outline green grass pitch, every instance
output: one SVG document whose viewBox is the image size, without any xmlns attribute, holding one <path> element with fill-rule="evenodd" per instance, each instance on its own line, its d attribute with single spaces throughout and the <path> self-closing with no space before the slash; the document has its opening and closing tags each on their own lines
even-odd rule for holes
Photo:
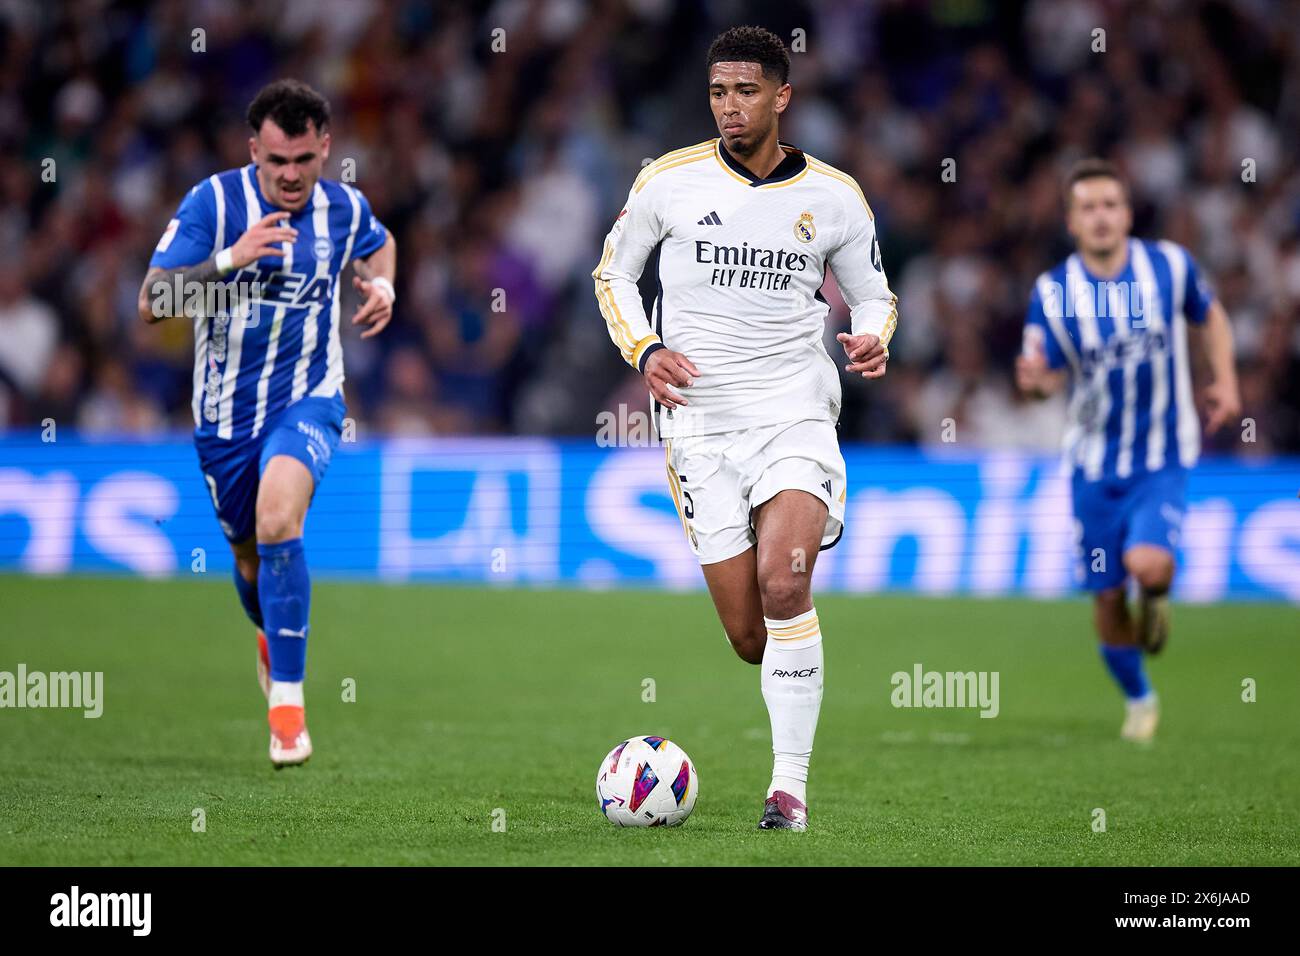
<svg viewBox="0 0 1300 956">
<path fill-rule="evenodd" d="M 810 783 L 810 833 L 761 833 L 755 826 L 770 767 L 770 739 L 756 670 L 733 657 L 704 593 L 546 591 L 316 582 L 307 686 L 308 716 L 317 753 L 306 767 L 274 772 L 267 761 L 264 703 L 254 681 L 254 637 L 227 582 L 0 576 L 0 670 L 103 671 L 105 705 L 99 720 L 66 710 L 0 710 L 0 864 L 345 864 L 805 864 L 1279 865 L 1300 863 L 1300 633 L 1296 608 L 1253 604 L 1176 608 L 1171 646 L 1149 669 L 1164 704 L 1160 739 L 1145 750 L 1117 740 L 1123 705 L 1098 660 L 1085 603 L 824 595 L 816 601 L 826 638 L 827 683 Z M 677 830 L 618 830 L 601 818 L 592 793 L 597 762 L 628 734 L 666 734 L 686 748 L 700 771 L 700 796 L 693 817 Z M 987 720 L 972 710 L 894 709 L 889 676 L 918 662 L 928 670 L 999 671 L 1001 713 Z M 1257 681 L 1257 702 L 1242 702 L 1244 678 Z M 1094 832 L 1094 809 L 1105 810 L 1106 832 Z M 356 702 L 341 699 L 347 678 L 355 680 Z M 644 679 L 654 679 L 655 701 L 642 701 Z M 206 815 L 206 832 L 191 828 L 197 807 Z M 497 808 L 504 811 L 505 832 L 492 829 Z"/>
</svg>

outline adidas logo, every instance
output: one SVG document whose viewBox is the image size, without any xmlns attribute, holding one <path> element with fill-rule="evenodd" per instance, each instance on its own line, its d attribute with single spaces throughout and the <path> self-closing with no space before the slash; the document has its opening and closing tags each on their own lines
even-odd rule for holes
<svg viewBox="0 0 1300 956">
<path fill-rule="evenodd" d="M 828 480 L 822 482 L 821 486 L 825 488 L 829 497 L 832 493 L 832 482 L 829 478 Z"/>
<path fill-rule="evenodd" d="M 712 211 L 703 218 L 699 220 L 697 224 L 706 225 L 722 225 L 721 221 L 716 211 Z"/>
</svg>

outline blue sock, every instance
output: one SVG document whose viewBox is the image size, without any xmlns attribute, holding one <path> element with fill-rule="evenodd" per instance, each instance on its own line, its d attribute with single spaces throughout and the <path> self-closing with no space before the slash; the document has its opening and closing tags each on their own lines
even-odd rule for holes
<svg viewBox="0 0 1300 956">
<path fill-rule="evenodd" d="M 246 581 L 236 565 L 233 576 L 235 585 L 242 605 L 249 619 L 259 628 L 263 628 L 263 619 L 258 598 L 257 583 Z"/>
<path fill-rule="evenodd" d="M 1102 657 L 1111 675 L 1129 700 L 1145 697 L 1151 690 L 1144 668 L 1143 651 L 1138 646 L 1114 646 L 1103 644 L 1100 647 Z"/>
<path fill-rule="evenodd" d="M 257 549 L 260 559 L 258 589 L 268 645 L 272 679 L 276 681 L 299 682 L 304 678 L 310 601 L 310 581 L 301 537 L 273 544 L 258 544 Z"/>
</svg>

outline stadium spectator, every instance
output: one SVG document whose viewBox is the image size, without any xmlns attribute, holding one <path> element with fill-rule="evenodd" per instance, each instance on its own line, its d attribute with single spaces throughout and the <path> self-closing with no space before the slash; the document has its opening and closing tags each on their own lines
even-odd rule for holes
<svg viewBox="0 0 1300 956">
<path fill-rule="evenodd" d="M 732 8 L 686 3 L 558 2 L 424 5 L 404 2 L 287 2 L 274 17 L 255 5 L 215 5 L 197 0 L 106 7 L 16 1 L 0 9 L 0 242 L 25 252 L 25 279 L 6 273 L 0 322 L 25 331 L 0 336 L 0 424 L 26 428 L 74 402 L 86 427 L 187 427 L 192 353 L 183 323 L 134 332 L 127 286 L 139 275 L 183 188 L 214 171 L 247 162 L 247 127 L 229 106 L 273 76 L 302 75 L 339 104 L 329 176 L 352 171 L 401 249 L 399 306 L 390 337 L 363 343 L 345 327 L 351 412 L 365 434 L 384 428 L 434 433 L 528 431 L 591 436 L 598 411 L 642 392 L 638 377 L 609 354 L 588 287 L 601 236 L 622 204 L 629 175 L 647 158 L 714 136 L 703 94 L 703 48 Z M 929 441 L 956 410 L 989 426 L 960 429 L 961 441 L 1023 444 L 1042 411 L 1006 399 L 1009 368 L 1033 277 L 1068 248 L 1060 231 L 1060 176 L 1074 159 L 1095 153 L 1116 159 L 1132 185 L 1138 235 L 1165 234 L 1193 250 L 1237 325 L 1247 413 L 1257 424 L 1256 443 L 1219 438 L 1220 452 L 1300 451 L 1300 41 L 1294 4 L 1074 0 L 982 5 L 757 2 L 743 14 L 789 37 L 804 29 L 807 52 L 794 52 L 788 137 L 859 180 L 878 218 L 886 264 L 902 309 L 889 376 L 869 392 L 846 380 L 843 435 L 867 441 Z M 205 28 L 205 51 L 192 49 L 194 28 Z M 493 48 L 495 26 L 505 29 L 505 51 Z"/>
<path fill-rule="evenodd" d="M 26 283 L 21 255 L 0 262 L 0 379 L 10 392 L 26 398 L 30 406 L 44 378 L 58 342 L 58 318 L 52 306 L 31 295 Z"/>
</svg>

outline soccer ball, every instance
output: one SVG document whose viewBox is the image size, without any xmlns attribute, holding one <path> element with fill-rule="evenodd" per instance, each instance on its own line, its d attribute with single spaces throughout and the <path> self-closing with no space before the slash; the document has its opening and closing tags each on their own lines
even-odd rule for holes
<svg viewBox="0 0 1300 956">
<path fill-rule="evenodd" d="M 615 826 L 673 826 L 681 824 L 692 812 L 698 793 L 698 779 L 693 762 L 679 746 L 660 736 L 639 736 L 620 742 L 602 761 L 596 776 L 597 807 Z"/>
</svg>

